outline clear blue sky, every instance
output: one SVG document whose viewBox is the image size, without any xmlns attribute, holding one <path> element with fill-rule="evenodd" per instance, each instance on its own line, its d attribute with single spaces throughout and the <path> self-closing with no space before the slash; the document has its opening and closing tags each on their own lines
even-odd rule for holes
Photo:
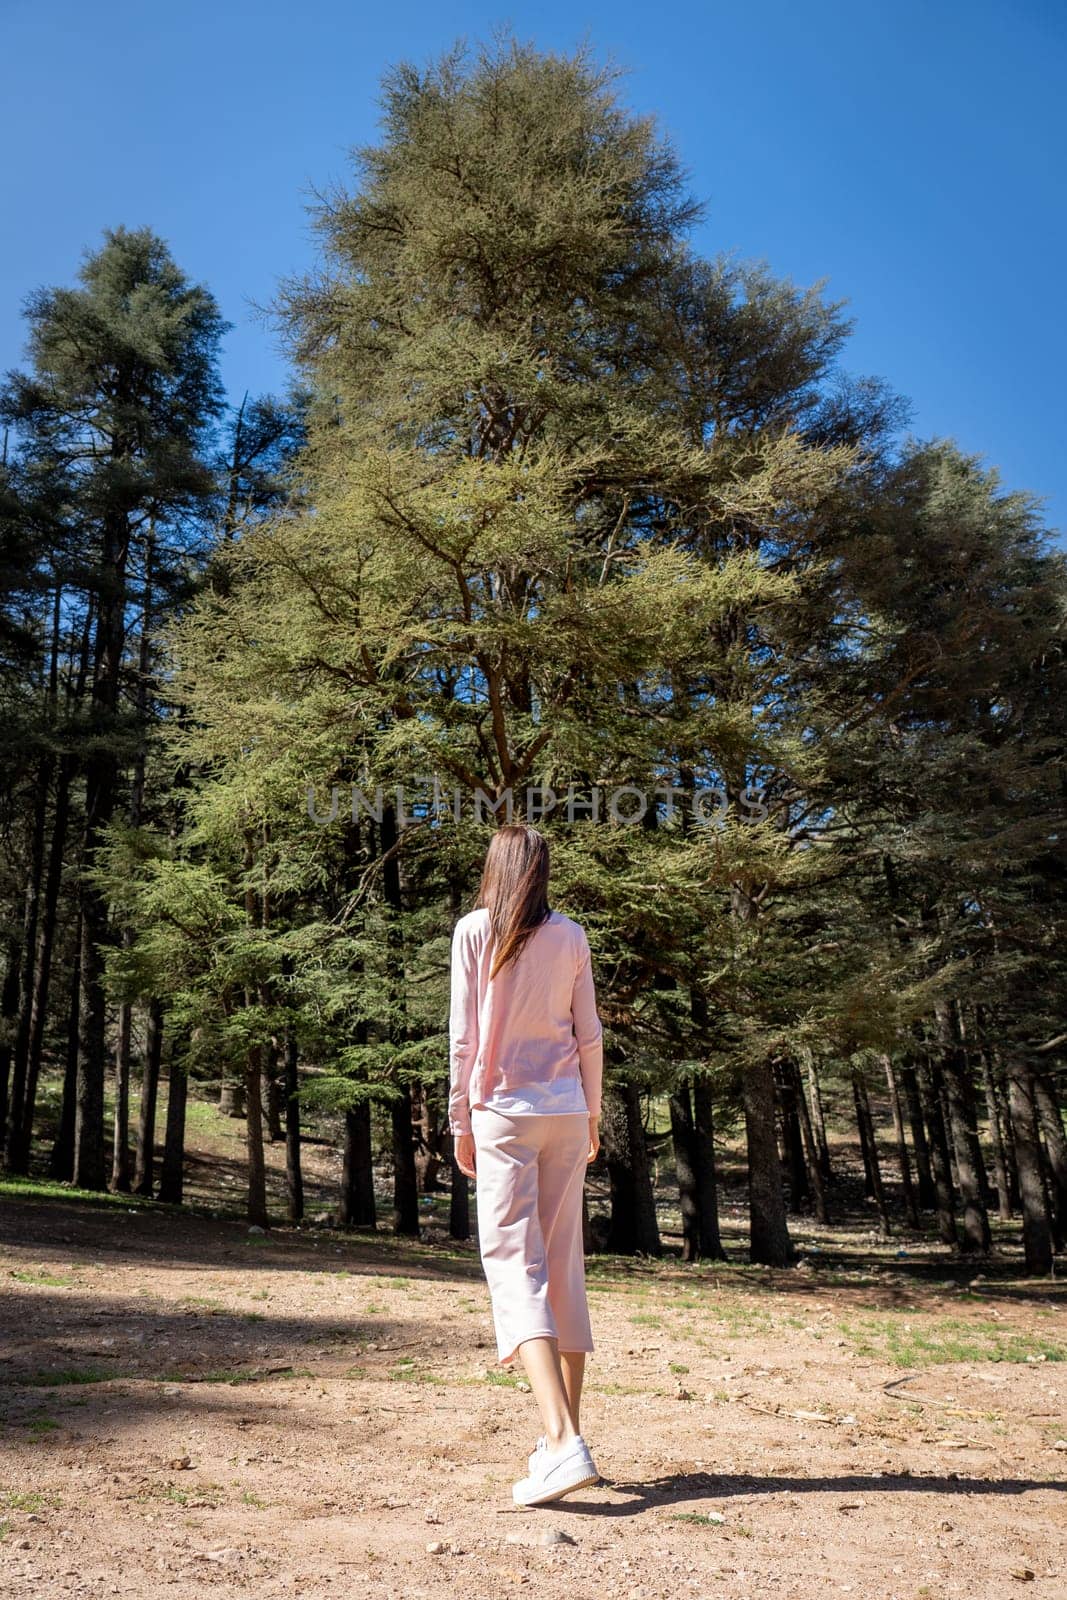
<svg viewBox="0 0 1067 1600">
<path fill-rule="evenodd" d="M 637 4 L 630 0 L 548 0 L 522 13 L 414 0 L 372 6 L 338 0 L 182 0 L 166 7 L 125 0 L 0 0 L 3 208 L 9 242 L 0 256 L 0 369 L 22 359 L 21 302 L 34 286 L 71 282 L 84 247 L 97 244 L 104 226 L 149 224 L 166 238 L 183 269 L 212 288 L 234 329 L 226 341 L 224 375 L 233 395 L 284 387 L 286 367 L 251 303 L 269 301 L 279 278 L 310 263 L 313 249 L 304 208 L 311 187 L 345 177 L 348 147 L 375 139 L 379 75 L 398 59 L 426 60 L 462 36 L 476 42 L 501 23 L 545 46 L 570 48 L 584 39 L 629 70 L 622 91 L 633 108 L 660 115 L 708 208 L 697 247 L 763 260 L 801 286 L 826 277 L 828 296 L 846 299 L 857 326 L 844 360 L 851 372 L 879 374 L 912 400 L 914 433 L 951 436 L 1001 470 L 1005 484 L 1044 495 L 1049 525 L 1067 529 L 1067 463 L 1063 435 L 1067 332 L 1062 308 L 1067 232 L 1067 9 L 1060 0 L 838 0 Z"/>
</svg>

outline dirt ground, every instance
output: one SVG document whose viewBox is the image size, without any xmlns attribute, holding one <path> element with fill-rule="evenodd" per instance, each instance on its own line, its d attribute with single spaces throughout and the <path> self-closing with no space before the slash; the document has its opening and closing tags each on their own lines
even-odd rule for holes
<svg viewBox="0 0 1067 1600">
<path fill-rule="evenodd" d="M 799 1229 L 805 1261 L 788 1273 L 743 1266 L 740 1215 L 728 1264 L 698 1267 L 597 1256 L 588 1265 L 595 1339 L 581 1421 L 604 1481 L 549 1509 L 516 1511 L 509 1494 L 540 1429 L 520 1371 L 499 1372 L 476 1244 L 455 1245 L 432 1220 L 419 1244 L 279 1227 L 257 1234 L 237 1220 L 114 1200 L 102 1204 L 9 1191 L 0 1201 L 0 1586 L 3 1596 L 257 1596 L 496 1597 L 528 1587 L 549 1600 L 722 1596 L 995 1597 L 1024 1588 L 1045 1600 L 1067 1598 L 1067 1298 L 1060 1282 L 1027 1283 L 993 1265 L 975 1281 L 921 1241 L 875 1246 L 862 1231 L 820 1242 L 813 1227 Z"/>
</svg>

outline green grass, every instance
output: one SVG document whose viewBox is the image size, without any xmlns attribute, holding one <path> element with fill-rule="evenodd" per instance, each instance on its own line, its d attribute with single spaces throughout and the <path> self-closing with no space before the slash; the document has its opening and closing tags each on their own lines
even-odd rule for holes
<svg viewBox="0 0 1067 1600">
<path fill-rule="evenodd" d="M 848 1340 L 856 1354 L 885 1358 L 898 1367 L 911 1367 L 951 1363 L 984 1362 L 1026 1363 L 1032 1357 L 1042 1357 L 1049 1362 L 1067 1361 L 1067 1343 L 1006 1329 L 997 1322 L 933 1316 L 912 1312 L 868 1318 L 838 1325 L 841 1336 Z"/>
<path fill-rule="evenodd" d="M 40 1371 L 24 1379 L 25 1387 L 64 1387 L 105 1382 L 114 1377 L 116 1373 L 93 1367 L 94 1368 L 71 1368 Z"/>
<path fill-rule="evenodd" d="M 44 1510 L 58 1508 L 61 1504 L 60 1496 L 53 1494 L 46 1494 L 34 1491 L 25 1492 L 11 1491 L 0 1491 L 0 1503 L 5 1509 L 29 1513 L 39 1513 Z"/>
<path fill-rule="evenodd" d="M 16 1281 L 29 1284 L 62 1287 L 71 1286 L 75 1281 L 72 1276 L 65 1274 L 57 1274 L 41 1267 L 40 1269 L 12 1269 L 8 1275 Z"/>
<path fill-rule="evenodd" d="M 435 1384 L 442 1384 L 447 1381 L 439 1375 L 418 1367 L 412 1362 L 403 1362 L 388 1371 L 391 1380 L 405 1382 Z"/>
</svg>

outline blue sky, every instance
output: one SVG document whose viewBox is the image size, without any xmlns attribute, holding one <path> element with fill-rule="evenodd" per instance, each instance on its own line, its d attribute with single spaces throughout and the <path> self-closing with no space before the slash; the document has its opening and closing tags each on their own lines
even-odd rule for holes
<svg viewBox="0 0 1067 1600">
<path fill-rule="evenodd" d="M 912 401 L 911 430 L 923 438 L 947 434 L 1000 469 L 1005 485 L 1045 496 L 1048 524 L 1067 530 L 1067 484 L 1061 375 L 1067 367 L 1067 327 L 1061 305 L 1067 226 L 1067 10 L 1059 0 L 832 0 L 645 4 L 550 0 L 524 12 L 411 0 L 376 7 L 337 0 L 189 0 L 164 8 L 129 0 L 0 0 L 0 109 L 5 155 L 1 184 L 9 244 L 0 255 L 0 369 L 22 360 L 21 303 L 34 286 L 72 282 L 83 248 L 96 245 L 105 226 L 149 224 L 166 238 L 183 269 L 212 288 L 233 328 L 225 345 L 224 374 L 232 395 L 285 387 L 285 363 L 253 305 L 270 301 L 279 278 L 310 264 L 314 249 L 305 209 L 312 188 L 346 177 L 348 148 L 375 139 L 380 73 L 401 58 L 423 61 L 462 37 L 475 42 L 501 24 L 546 47 L 569 48 L 584 40 L 628 70 L 621 92 L 634 109 L 659 115 L 708 210 L 694 241 L 702 251 L 762 260 L 800 286 L 825 278 L 828 297 L 845 300 L 856 325 L 843 362 L 852 373 L 877 373 Z"/>
</svg>

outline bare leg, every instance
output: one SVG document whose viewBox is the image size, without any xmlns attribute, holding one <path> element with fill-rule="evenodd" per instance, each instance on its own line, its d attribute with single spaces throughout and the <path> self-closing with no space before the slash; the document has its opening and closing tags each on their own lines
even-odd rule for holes
<svg viewBox="0 0 1067 1600">
<path fill-rule="evenodd" d="M 576 1432 L 580 1433 L 580 1407 L 586 1359 L 586 1353 L 582 1351 L 560 1352 L 561 1369 L 570 1412 Z"/>
<path fill-rule="evenodd" d="M 555 1450 L 568 1443 L 576 1436 L 577 1432 L 571 1413 L 556 1338 L 538 1337 L 521 1342 L 518 1350 L 540 1412 L 546 1438 L 550 1449 Z"/>
</svg>

